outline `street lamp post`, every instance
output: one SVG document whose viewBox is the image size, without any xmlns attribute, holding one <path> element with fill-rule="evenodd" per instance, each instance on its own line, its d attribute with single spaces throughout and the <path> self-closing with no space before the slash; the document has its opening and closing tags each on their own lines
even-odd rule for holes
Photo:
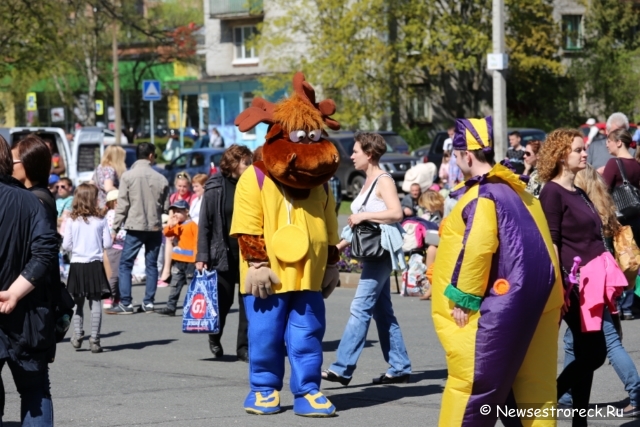
<svg viewBox="0 0 640 427">
<path fill-rule="evenodd" d="M 120 92 L 119 71 L 119 64 L 118 53 L 117 36 L 118 28 L 117 23 L 114 19 L 113 27 L 112 44 L 113 79 L 113 87 L 114 97 L 113 101 L 115 113 L 115 143 L 119 145 L 121 142 L 122 131 L 121 108 Z"/>
<path fill-rule="evenodd" d="M 504 0 L 493 0 L 492 21 L 492 31 L 493 53 L 488 55 L 488 70 L 492 70 L 493 74 L 493 132 L 495 157 L 496 161 L 502 160 L 506 154 L 507 146 L 507 116 L 506 93 L 506 74 L 508 58 L 505 52 L 504 6 Z"/>
</svg>

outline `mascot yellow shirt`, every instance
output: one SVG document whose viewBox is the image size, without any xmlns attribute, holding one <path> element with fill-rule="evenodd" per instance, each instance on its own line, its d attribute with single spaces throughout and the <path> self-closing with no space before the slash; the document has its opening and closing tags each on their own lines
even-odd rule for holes
<svg viewBox="0 0 640 427">
<path fill-rule="evenodd" d="M 236 187 L 233 216 L 230 232 L 231 236 L 244 235 L 264 236 L 270 267 L 280 280 L 282 284 L 273 286 L 277 293 L 307 290 L 320 291 L 327 261 L 329 245 L 335 245 L 339 242 L 337 218 L 335 214 L 335 202 L 331 190 L 322 186 L 311 189 L 309 197 L 303 200 L 285 199 L 281 186 L 265 175 L 261 189 L 254 165 L 250 166 L 241 176 Z M 286 263 L 277 259 L 273 245 L 273 237 L 275 232 L 289 224 L 288 204 L 291 208 L 291 223 L 301 228 L 307 235 L 309 249 L 306 256 L 296 263 Z M 244 284 L 249 265 L 240 254 L 240 292 L 245 293 Z M 305 242 L 290 241 L 290 245 L 298 245 Z"/>
</svg>

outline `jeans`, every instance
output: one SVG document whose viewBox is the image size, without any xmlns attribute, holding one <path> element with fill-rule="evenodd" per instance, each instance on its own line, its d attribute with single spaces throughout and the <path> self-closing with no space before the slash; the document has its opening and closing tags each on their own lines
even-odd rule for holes
<svg viewBox="0 0 640 427">
<path fill-rule="evenodd" d="M 24 370 L 19 366 L 10 360 L 7 363 L 10 369 L 18 392 L 21 398 L 21 419 L 23 427 L 48 427 L 54 425 L 53 407 L 50 390 L 49 372 L 47 366 L 46 370 L 33 372 Z M 5 394 L 3 381 L 0 376 L 0 409 L 2 416 L 4 416 Z M 0 362 L 0 371 L 3 369 L 5 362 Z M 0 427 L 3 425 L 0 417 Z"/>
<path fill-rule="evenodd" d="M 145 249 L 146 285 L 145 294 L 143 302 L 145 305 L 149 304 L 153 304 L 157 287 L 158 274 L 157 265 L 157 261 L 162 240 L 162 231 L 157 231 L 149 232 L 128 230 L 125 241 L 125 245 L 122 253 L 119 271 L 119 284 L 121 303 L 125 306 L 132 304 L 131 288 L 132 290 L 132 279 L 131 275 L 135 259 L 141 247 L 144 245 Z"/>
<path fill-rule="evenodd" d="M 392 270 L 390 257 L 384 261 L 370 262 L 363 262 L 363 268 L 360 281 L 350 308 L 351 313 L 337 351 L 337 360 L 328 368 L 333 372 L 342 377 L 351 378 L 355 369 L 359 357 L 364 347 L 367 334 L 372 316 L 376 322 L 381 349 L 385 360 L 390 366 L 387 372 L 388 376 L 398 376 L 411 373 L 411 365 L 399 325 L 393 311 L 390 293 L 390 275 Z"/>
<path fill-rule="evenodd" d="M 640 406 L 640 376 L 632 360 L 622 345 L 619 335 L 614 326 L 611 315 L 605 308 L 603 319 L 603 327 L 607 348 L 607 355 L 613 367 L 620 379 L 625 384 L 625 389 L 629 394 L 631 406 L 636 407 Z M 573 336 L 568 328 L 564 336 L 565 352 L 565 366 L 574 360 L 573 347 Z M 567 405 L 571 405 L 571 398 L 570 391 L 563 396 L 560 402 Z"/>
<path fill-rule="evenodd" d="M 178 261 L 172 261 L 171 273 L 172 275 L 171 285 L 172 289 L 165 308 L 175 311 L 183 286 L 191 284 L 195 271 L 195 264 Z"/>
<path fill-rule="evenodd" d="M 618 308 L 622 315 L 632 315 L 632 309 L 634 301 L 634 290 L 633 289 L 629 290 L 626 290 L 618 300 Z"/>
</svg>

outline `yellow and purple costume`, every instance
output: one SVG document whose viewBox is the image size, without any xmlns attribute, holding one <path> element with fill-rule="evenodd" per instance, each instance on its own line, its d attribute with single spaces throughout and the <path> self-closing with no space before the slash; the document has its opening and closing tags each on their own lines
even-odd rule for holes
<svg viewBox="0 0 640 427">
<path fill-rule="evenodd" d="M 446 353 L 448 374 L 439 421 L 439 426 L 494 426 L 497 418 L 496 406 L 516 408 L 550 409 L 556 401 L 556 370 L 558 323 L 563 302 L 560 272 L 547 223 L 538 200 L 525 192 L 525 183 L 505 166 L 496 165 L 485 175 L 473 178 L 460 185 L 455 194 L 460 199 L 451 214 L 445 219 L 434 268 L 432 313 L 437 333 Z M 491 150 L 491 118 L 457 121 L 453 150 Z M 547 415 L 520 420 L 523 426 L 556 426 L 550 410 Z M 469 324 L 460 329 L 451 315 L 454 306 L 470 309 Z M 491 405 L 489 416 L 480 410 L 483 405 Z"/>
</svg>

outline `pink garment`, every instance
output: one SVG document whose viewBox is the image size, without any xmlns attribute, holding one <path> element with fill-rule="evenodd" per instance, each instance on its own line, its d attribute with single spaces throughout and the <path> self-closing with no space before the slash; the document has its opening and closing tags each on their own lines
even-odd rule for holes
<svg viewBox="0 0 640 427">
<path fill-rule="evenodd" d="M 628 284 L 627 280 L 611 253 L 607 251 L 594 259 L 584 266 L 580 268 L 580 301 L 581 321 L 582 331 L 587 332 L 598 331 L 602 329 L 602 323 L 603 311 L 606 304 L 611 314 L 617 314 L 617 309 L 615 301 L 622 293 L 624 289 Z"/>
<path fill-rule="evenodd" d="M 419 222 L 417 221 L 413 221 L 410 219 L 406 220 L 401 224 L 409 223 L 414 224 L 416 225 L 415 230 L 415 236 L 417 248 L 422 248 L 424 245 L 425 240 L 427 232 L 427 230 L 425 226 Z"/>
<path fill-rule="evenodd" d="M 182 197 L 178 192 L 176 192 L 170 195 L 170 203 L 172 204 L 179 200 L 185 200 L 190 206 L 194 200 L 198 197 L 196 194 L 190 191 L 184 196 L 186 197 Z"/>
</svg>

